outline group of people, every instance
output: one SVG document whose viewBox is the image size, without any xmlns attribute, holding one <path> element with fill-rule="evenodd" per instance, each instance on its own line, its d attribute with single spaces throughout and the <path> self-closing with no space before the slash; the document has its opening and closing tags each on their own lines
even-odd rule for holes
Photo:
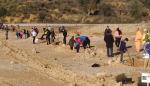
<svg viewBox="0 0 150 86">
<path fill-rule="evenodd" d="M 28 30 L 25 29 L 21 30 L 16 30 L 16 35 L 17 39 L 22 39 L 24 37 L 26 39 L 30 37 L 30 31 Z"/>
<path fill-rule="evenodd" d="M 73 35 L 69 41 L 69 45 L 71 50 L 76 49 L 76 52 L 79 53 L 80 48 L 81 44 L 85 50 L 88 46 L 90 49 L 91 45 L 90 47 L 90 41 L 89 37 L 80 35 L 81 34 L 76 34 L 74 37 Z"/>
<path fill-rule="evenodd" d="M 71 50 L 76 49 L 77 53 L 79 53 L 80 48 L 81 44 L 85 50 L 87 47 L 87 45 L 90 49 L 90 41 L 89 37 L 80 35 L 81 34 L 76 34 L 76 35 L 71 37 L 68 44 L 69 44 Z M 55 33 L 54 29 L 50 26 L 46 27 L 48 28 L 43 28 L 43 33 L 41 37 L 39 38 L 42 40 L 46 39 L 47 45 L 51 44 L 51 42 L 54 42 L 56 34 Z M 67 38 L 68 34 L 67 31 L 64 26 L 60 26 L 62 27 L 59 27 L 59 33 L 62 33 L 63 37 L 63 44 L 65 44 L 66 46 L 67 42 Z M 37 33 L 35 29 L 34 30 L 33 28 L 31 33 L 33 38 L 33 44 L 35 44 L 35 40 L 37 35 Z"/>
<path fill-rule="evenodd" d="M 110 29 L 108 25 L 106 29 L 105 28 L 104 36 L 104 40 L 106 44 L 107 50 L 107 55 L 108 57 L 112 57 L 114 56 L 113 53 L 113 46 L 114 48 L 113 44 L 114 46 L 114 42 L 118 51 L 119 49 L 120 55 L 120 62 L 123 63 L 124 63 L 123 56 L 123 55 L 127 50 L 126 41 L 127 43 L 129 39 L 124 37 L 124 39 L 121 38 L 123 38 L 122 31 L 118 28 L 115 30 L 114 35 L 111 29 Z M 141 53 L 140 52 L 149 54 L 150 56 L 150 31 L 146 29 L 141 29 L 137 28 L 139 29 L 137 30 L 134 42 L 135 48 L 137 53 Z"/>
<path fill-rule="evenodd" d="M 44 35 L 46 40 L 47 41 L 47 45 L 51 44 L 51 42 L 54 42 L 56 34 L 55 33 L 54 29 L 53 28 L 49 26 L 46 30 L 46 28 L 43 28 L 43 34 L 40 39 L 43 40 L 44 39 Z"/>
<path fill-rule="evenodd" d="M 114 44 L 114 42 L 117 49 L 120 53 L 120 62 L 122 63 L 124 62 L 123 57 L 124 54 L 127 50 L 126 42 L 128 41 L 128 38 L 123 37 L 122 32 L 119 28 L 116 29 L 114 33 L 113 32 L 109 27 L 108 25 L 104 33 L 104 40 L 106 44 L 107 51 L 107 55 L 108 57 L 112 57 L 114 56 L 113 52 Z M 150 31 L 146 29 L 143 30 L 138 28 L 138 30 L 137 30 L 134 42 L 135 46 L 136 52 L 139 52 L 144 51 L 144 53 L 148 53 L 150 56 Z M 39 33 L 39 31 L 37 27 L 33 27 L 31 31 L 23 29 L 24 30 L 16 29 L 15 27 L 11 26 L 11 30 L 7 25 L 0 24 L 0 29 L 5 30 L 6 32 L 6 41 L 8 38 L 8 34 L 9 30 L 16 31 L 16 35 L 18 39 L 24 38 L 22 37 L 29 38 L 31 35 L 33 38 L 33 44 L 36 44 L 36 38 Z M 72 36 L 69 40 L 69 45 L 71 50 L 77 49 L 76 50 L 76 51 L 78 54 L 82 45 L 85 50 L 88 46 L 90 49 L 90 40 L 88 36 L 81 35 L 77 33 L 76 35 Z M 55 41 L 55 38 L 56 34 L 54 30 L 51 26 L 46 27 L 48 28 L 43 28 L 43 33 L 41 37 L 39 38 L 42 40 L 46 39 L 46 41 L 47 45 L 48 45 Z M 67 31 L 64 26 L 60 26 L 58 30 L 63 36 L 63 44 L 67 45 L 67 38 L 68 34 Z"/>
<path fill-rule="evenodd" d="M 117 48 L 120 52 L 120 56 L 121 54 L 120 58 L 120 62 L 123 63 L 123 55 L 127 50 L 126 42 L 128 41 L 128 38 L 122 39 L 122 32 L 118 27 L 115 31 L 113 35 L 111 28 L 110 30 L 109 26 L 107 26 L 106 30 L 105 28 L 104 36 L 104 40 L 106 44 L 107 52 L 107 56 L 109 57 L 113 57 L 114 56 L 113 53 L 113 49 L 114 41 Z"/>
</svg>

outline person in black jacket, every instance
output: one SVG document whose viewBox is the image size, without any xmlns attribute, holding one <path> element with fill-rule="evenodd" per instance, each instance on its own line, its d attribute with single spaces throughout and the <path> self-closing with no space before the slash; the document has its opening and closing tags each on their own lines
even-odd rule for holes
<svg viewBox="0 0 150 86">
<path fill-rule="evenodd" d="M 67 32 L 64 28 L 63 33 L 64 39 L 63 37 L 63 42 L 66 46 L 66 42 Z"/>
<path fill-rule="evenodd" d="M 106 44 L 107 50 L 107 56 L 109 57 L 113 57 L 113 47 L 114 39 L 111 31 L 109 30 L 107 30 L 104 36 L 104 40 Z"/>
<path fill-rule="evenodd" d="M 50 43 L 50 38 L 51 34 L 50 30 L 47 29 L 46 39 L 47 43 L 48 46 Z"/>
</svg>

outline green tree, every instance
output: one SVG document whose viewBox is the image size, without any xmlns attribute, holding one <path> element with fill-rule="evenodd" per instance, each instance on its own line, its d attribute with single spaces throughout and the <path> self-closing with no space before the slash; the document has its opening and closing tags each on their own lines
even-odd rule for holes
<svg viewBox="0 0 150 86">
<path fill-rule="evenodd" d="M 7 14 L 7 9 L 6 9 L 2 7 L 0 7 L 0 17 L 8 15 Z"/>
</svg>

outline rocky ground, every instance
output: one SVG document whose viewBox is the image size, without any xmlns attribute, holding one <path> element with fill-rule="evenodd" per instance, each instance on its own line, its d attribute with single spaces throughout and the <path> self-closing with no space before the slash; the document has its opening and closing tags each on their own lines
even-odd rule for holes
<svg viewBox="0 0 150 86">
<path fill-rule="evenodd" d="M 81 49 L 80 53 L 78 55 L 75 51 L 71 51 L 68 46 L 64 46 L 61 42 L 59 45 L 52 44 L 50 45 L 46 45 L 45 41 L 38 40 L 40 42 L 34 45 L 32 43 L 32 38 L 26 39 L 16 39 L 15 34 L 14 32 L 10 32 L 9 35 L 9 40 L 5 41 L 5 33 L 2 31 L 0 31 L 0 86 L 121 86 L 122 82 L 124 86 L 137 86 L 138 82 L 138 78 L 140 77 L 140 73 L 145 72 L 150 72 L 149 66 L 148 68 L 143 68 L 143 60 L 141 54 L 138 54 L 134 52 L 134 47 L 130 48 L 127 55 L 126 53 L 125 56 L 125 64 L 120 64 L 119 61 L 119 57 L 117 54 L 115 57 L 111 58 L 106 57 L 106 52 L 105 45 L 103 41 L 103 35 L 101 34 L 89 35 L 92 42 L 92 47 L 93 48 L 84 50 L 85 49 Z M 56 39 L 56 41 L 62 41 L 62 36 L 61 34 L 57 34 Z M 130 57 L 135 59 L 135 65 L 131 67 L 131 62 Z M 132 40 L 127 44 L 132 46 L 133 44 L 133 40 Z M 98 67 L 92 67 L 93 64 L 97 64 L 100 66 Z M 132 39 L 135 37 L 132 35 L 126 35 Z M 114 52 L 117 52 L 117 49 L 115 47 Z M 71 35 L 67 37 L 69 38 Z M 39 37 L 41 34 L 40 32 Z"/>
</svg>

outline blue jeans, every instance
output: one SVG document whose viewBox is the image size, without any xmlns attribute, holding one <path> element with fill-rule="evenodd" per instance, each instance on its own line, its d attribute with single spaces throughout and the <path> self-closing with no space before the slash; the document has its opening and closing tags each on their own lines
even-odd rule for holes
<svg viewBox="0 0 150 86">
<path fill-rule="evenodd" d="M 113 57 L 113 48 L 107 48 L 107 56 L 109 57 Z"/>
</svg>

